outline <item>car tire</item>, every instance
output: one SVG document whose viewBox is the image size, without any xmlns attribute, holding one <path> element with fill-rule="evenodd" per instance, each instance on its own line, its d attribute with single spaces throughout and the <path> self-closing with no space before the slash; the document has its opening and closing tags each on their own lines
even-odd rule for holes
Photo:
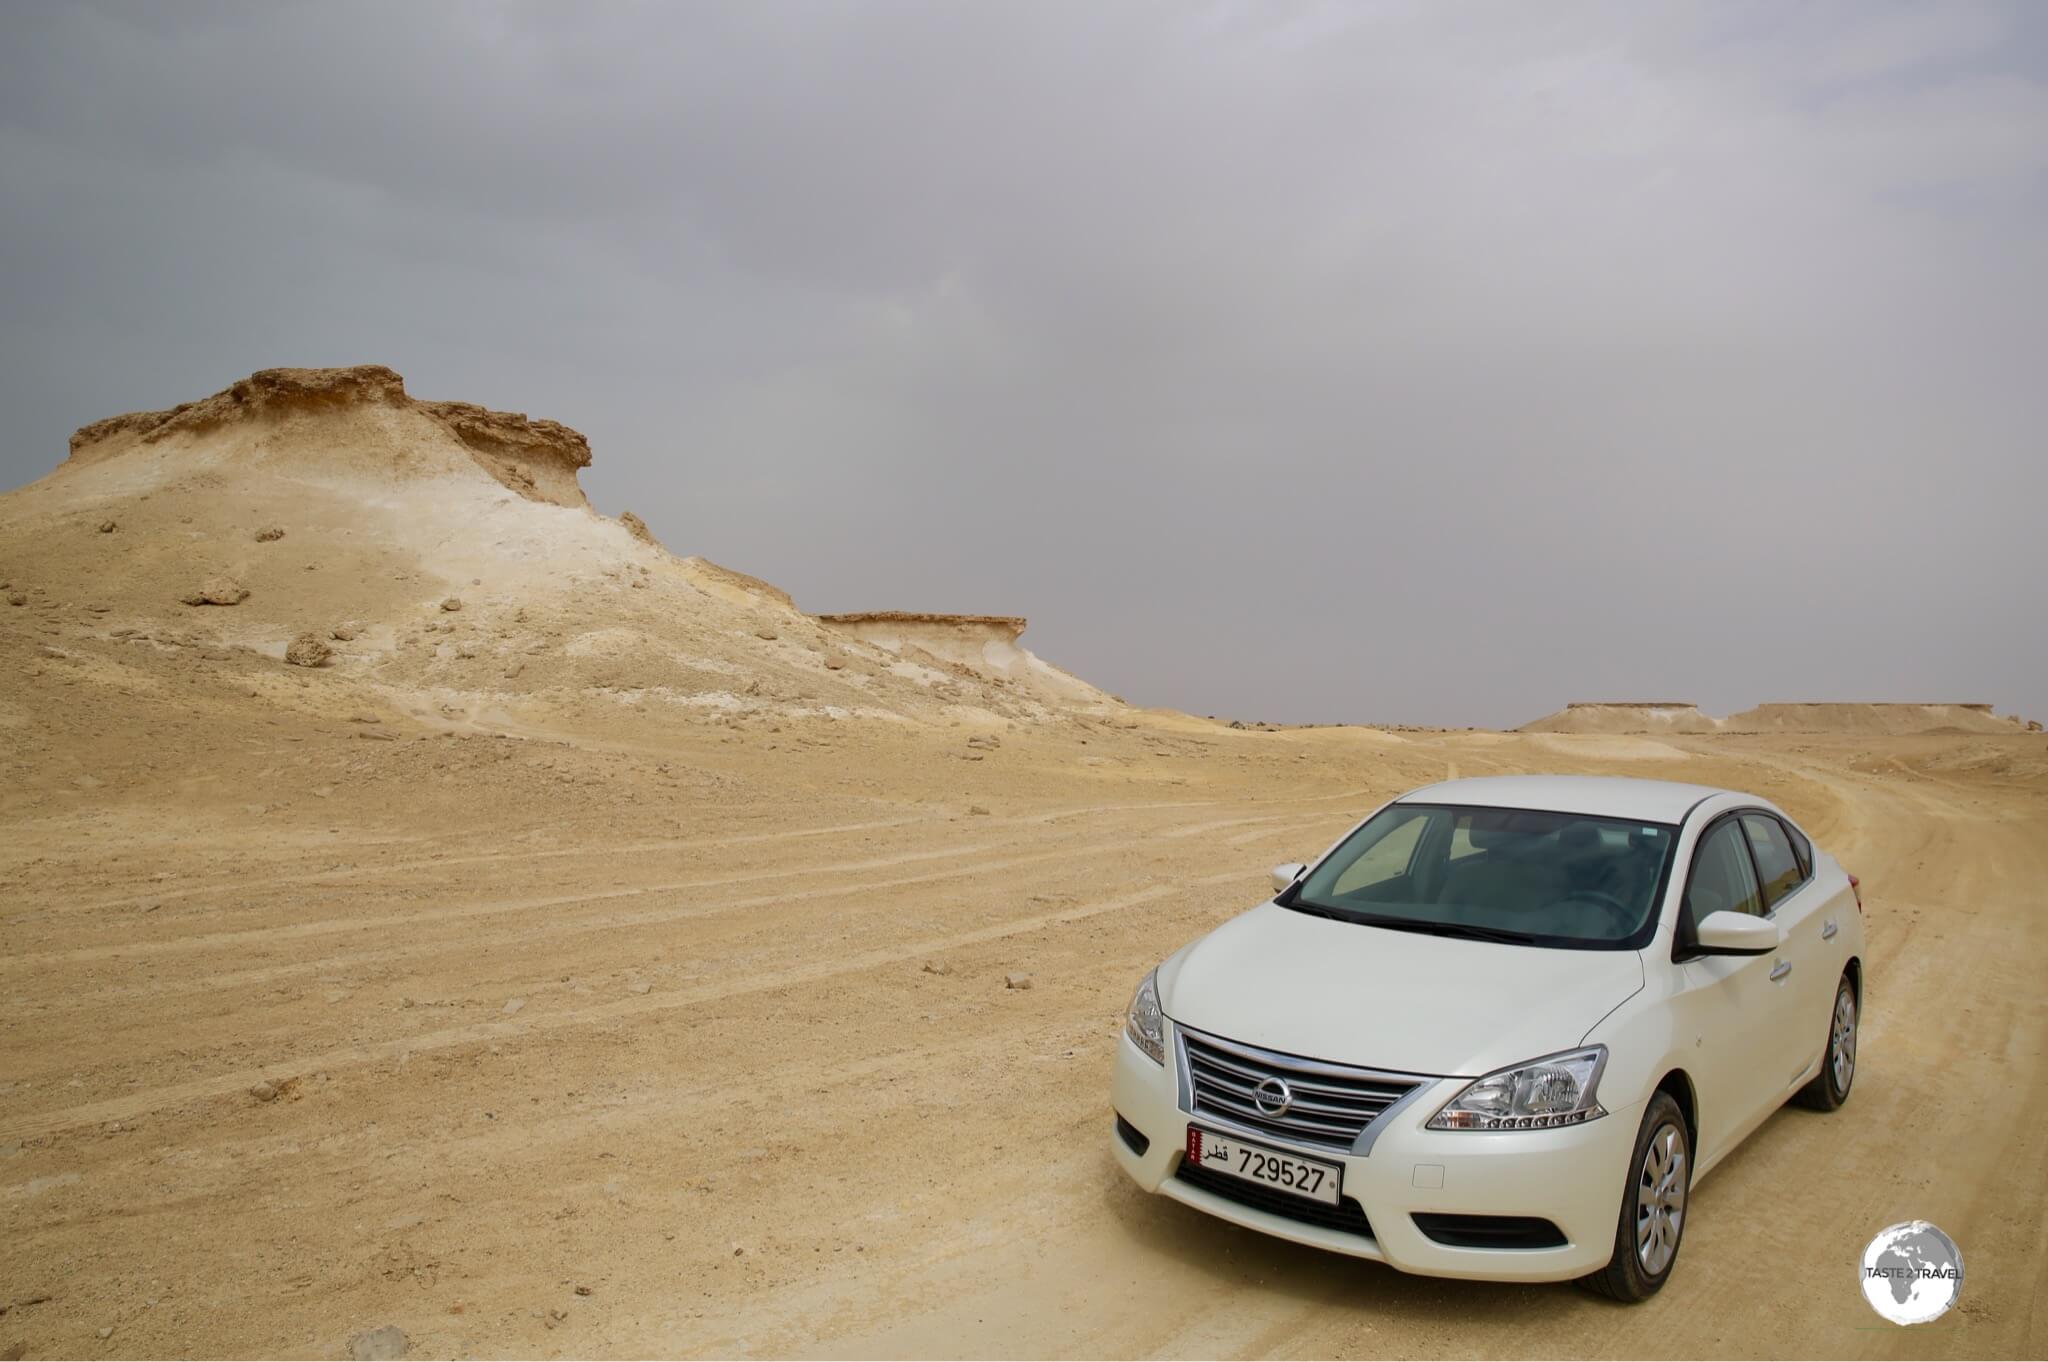
<svg viewBox="0 0 2048 1362">
<path fill-rule="evenodd" d="M 1634 1147 L 1617 1223 L 1612 1257 L 1604 1268 L 1578 1280 L 1582 1288 L 1627 1303 L 1641 1302 L 1662 1288 L 1676 1264 L 1689 1196 L 1692 1161 L 1689 1127 L 1675 1099 L 1661 1090 L 1648 1102 Z"/>
<path fill-rule="evenodd" d="M 1829 1037 L 1819 1073 L 1795 1094 L 1794 1101 L 1803 1107 L 1822 1112 L 1837 1110 L 1847 1099 L 1854 1081 L 1860 1020 L 1860 1001 L 1852 978 L 1845 972 L 1838 984 L 1829 1024 Z"/>
</svg>

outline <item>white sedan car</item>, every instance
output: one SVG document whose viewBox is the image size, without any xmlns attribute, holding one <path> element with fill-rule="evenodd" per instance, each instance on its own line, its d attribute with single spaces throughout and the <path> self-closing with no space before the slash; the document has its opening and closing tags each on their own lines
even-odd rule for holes
<svg viewBox="0 0 2048 1362">
<path fill-rule="evenodd" d="M 1375 812 L 1312 865 L 1275 868 L 1275 896 L 1170 956 L 1138 986 L 1115 1064 L 1113 1154 L 1142 1188 L 1255 1230 L 1428 1275 L 1518 1281 L 1574 1280 L 1622 1300 L 1643 1300 L 1667 1281 L 1679 1252 L 1691 1187 L 1790 1097 L 1826 1112 L 1850 1094 L 1863 996 L 1861 900 L 1857 882 L 1777 808 L 1754 796 L 1675 783 L 1594 777 L 1505 777 L 1453 781 L 1410 792 Z"/>
</svg>

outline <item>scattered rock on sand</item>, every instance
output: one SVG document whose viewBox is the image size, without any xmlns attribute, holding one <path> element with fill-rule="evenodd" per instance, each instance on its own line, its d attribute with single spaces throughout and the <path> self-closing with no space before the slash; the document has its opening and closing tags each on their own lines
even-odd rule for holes
<svg viewBox="0 0 2048 1362">
<path fill-rule="evenodd" d="M 117 521 L 110 519 L 100 523 L 98 527 L 99 532 L 103 534 L 112 534 L 117 528 Z"/>
<path fill-rule="evenodd" d="M 18 607 L 27 605 L 27 596 L 23 593 L 15 592 L 8 595 L 7 599 L 9 605 Z"/>
<path fill-rule="evenodd" d="M 280 1088 L 275 1082 L 264 1080 L 258 1082 L 249 1089 L 249 1095 L 259 1101 L 264 1102 L 274 1101 L 280 1092 Z"/>
<path fill-rule="evenodd" d="M 651 990 L 651 984 L 645 981 L 636 981 L 628 985 L 628 992 L 635 995 L 647 995 Z"/>
<path fill-rule="evenodd" d="M 248 598 L 249 591 L 231 578 L 216 575 L 203 581 L 196 590 L 180 598 L 183 603 L 192 606 L 212 605 L 217 606 L 233 606 Z"/>
<path fill-rule="evenodd" d="M 294 638 L 288 646 L 285 655 L 286 662 L 292 665 L 311 668 L 325 666 L 332 660 L 333 651 L 329 645 L 314 633 L 306 632 Z"/>
<path fill-rule="evenodd" d="M 351 1337 L 348 1343 L 348 1356 L 355 1362 L 391 1362 L 406 1355 L 410 1342 L 408 1336 L 395 1325 L 387 1325 L 376 1329 L 362 1332 Z"/>
<path fill-rule="evenodd" d="M 282 539 L 285 535 L 285 531 L 280 527 L 271 526 L 257 531 L 254 537 L 257 542 L 274 542 Z"/>
<path fill-rule="evenodd" d="M 459 597 L 452 596 L 441 600 L 440 609 L 446 612 L 459 612 L 463 607 L 463 603 Z"/>
<path fill-rule="evenodd" d="M 330 630 L 330 637 L 335 640 L 344 642 L 353 641 L 357 636 L 357 627 L 352 624 L 342 624 Z"/>
<path fill-rule="evenodd" d="M 619 523 L 637 539 L 649 544 L 659 546 L 658 542 L 644 522 L 634 513 L 627 511 L 619 515 Z"/>
<path fill-rule="evenodd" d="M 969 806 L 968 813 L 971 816 L 990 816 L 990 810 L 983 806 L 977 804 Z"/>
<path fill-rule="evenodd" d="M 1005 975 L 1004 982 L 1006 989 L 1015 990 L 1027 990 L 1032 988 L 1033 984 L 1032 975 L 1020 973 L 1011 973 Z"/>
<path fill-rule="evenodd" d="M 507 1015 L 517 1014 L 525 1006 L 526 1001 L 522 996 L 509 999 L 503 1006 L 502 1012 Z"/>
<path fill-rule="evenodd" d="M 922 967 L 922 972 L 939 976 L 949 975 L 952 971 L 950 965 L 941 961 L 926 961 Z"/>
<path fill-rule="evenodd" d="M 767 641 L 773 641 L 777 640 L 778 636 L 777 632 L 766 627 L 755 630 L 755 637 Z"/>
</svg>

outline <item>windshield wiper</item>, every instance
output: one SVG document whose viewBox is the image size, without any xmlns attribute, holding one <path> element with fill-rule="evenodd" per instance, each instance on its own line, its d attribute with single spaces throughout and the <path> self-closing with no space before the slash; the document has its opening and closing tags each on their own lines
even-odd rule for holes
<svg viewBox="0 0 2048 1362">
<path fill-rule="evenodd" d="M 1364 920 L 1358 915 L 1307 903 L 1297 898 L 1291 901 L 1276 900 L 1282 907 L 1301 913 L 1355 924 Z"/>
<path fill-rule="evenodd" d="M 1373 915 L 1364 915 L 1351 919 L 1365 925 L 1444 936 L 1515 944 L 1534 945 L 1539 938 L 1533 934 L 1471 924 Z"/>
</svg>

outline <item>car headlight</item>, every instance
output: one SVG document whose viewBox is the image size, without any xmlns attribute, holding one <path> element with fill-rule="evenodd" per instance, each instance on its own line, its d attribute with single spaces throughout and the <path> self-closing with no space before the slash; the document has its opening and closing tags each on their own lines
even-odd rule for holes
<svg viewBox="0 0 2048 1362">
<path fill-rule="evenodd" d="M 1430 1119 L 1427 1129 L 1492 1131 L 1546 1128 L 1579 1124 L 1608 1114 L 1597 1102 L 1597 1084 L 1607 1058 L 1607 1047 L 1598 1045 L 1533 1060 L 1489 1074 L 1469 1083 Z"/>
<path fill-rule="evenodd" d="M 1165 1064 L 1165 1052 L 1163 1018 L 1156 986 L 1156 969 L 1141 982 L 1127 1010 L 1125 1033 L 1135 1045 L 1157 1063 Z"/>
</svg>

